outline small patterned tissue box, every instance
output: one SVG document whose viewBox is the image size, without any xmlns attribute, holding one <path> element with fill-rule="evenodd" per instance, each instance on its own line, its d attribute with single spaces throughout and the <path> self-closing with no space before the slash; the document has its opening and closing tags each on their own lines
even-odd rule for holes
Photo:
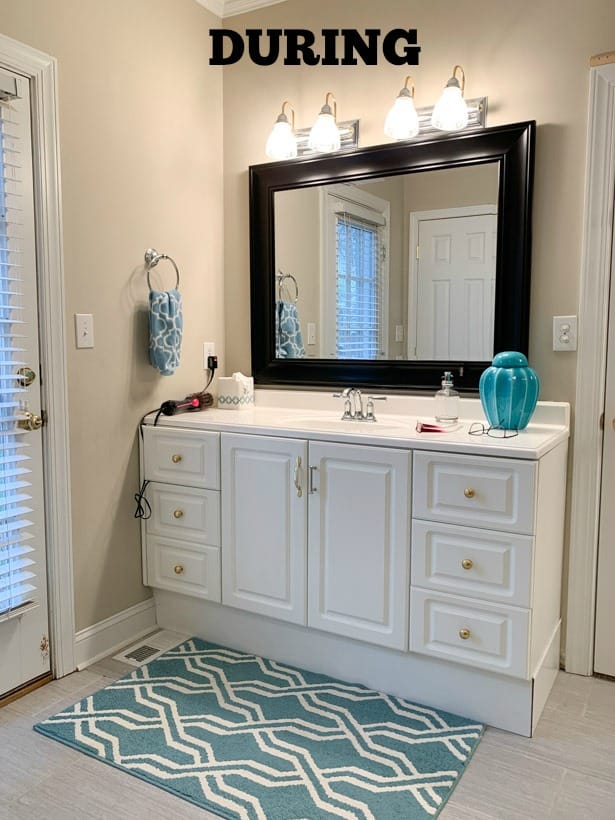
<svg viewBox="0 0 615 820">
<path fill-rule="evenodd" d="M 254 406 L 254 383 L 252 377 L 244 377 L 240 380 L 230 377 L 223 377 L 218 379 L 218 409 L 240 410 Z"/>
</svg>

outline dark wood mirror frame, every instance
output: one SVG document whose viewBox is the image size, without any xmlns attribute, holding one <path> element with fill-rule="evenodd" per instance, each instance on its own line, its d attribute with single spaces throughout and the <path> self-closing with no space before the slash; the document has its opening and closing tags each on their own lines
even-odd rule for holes
<svg viewBox="0 0 615 820">
<path fill-rule="evenodd" d="M 528 121 L 452 136 L 407 143 L 397 143 L 259 165 L 250 167 L 251 336 L 252 348 L 252 373 L 257 384 L 302 387 L 350 385 L 400 391 L 438 389 L 444 369 L 454 372 L 456 387 L 463 391 L 477 390 L 480 375 L 490 362 L 387 360 L 275 359 L 274 316 L 275 284 L 274 193 L 283 190 L 455 167 L 497 162 L 499 167 L 498 223 L 496 269 L 494 352 L 516 350 L 527 354 L 529 320 L 531 241 L 531 213 L 536 122 Z"/>
</svg>

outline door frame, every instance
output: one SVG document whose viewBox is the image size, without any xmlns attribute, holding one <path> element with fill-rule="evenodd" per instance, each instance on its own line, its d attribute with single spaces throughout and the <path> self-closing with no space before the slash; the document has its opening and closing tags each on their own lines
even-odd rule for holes
<svg viewBox="0 0 615 820">
<path fill-rule="evenodd" d="M 43 439 L 45 514 L 49 603 L 49 624 L 53 677 L 61 677 L 75 670 L 74 640 L 75 632 L 73 585 L 68 415 L 61 206 L 59 141 L 57 99 L 57 61 L 50 56 L 6 36 L 0 34 L 0 67 L 21 74 L 30 80 L 32 112 L 33 164 L 38 285 L 39 332 L 41 353 L 41 399 L 48 418 Z"/>
<path fill-rule="evenodd" d="M 408 253 L 408 281 L 407 285 L 408 295 L 407 301 L 406 346 L 406 354 L 408 359 L 416 360 L 417 338 L 417 324 L 416 319 L 418 308 L 418 278 L 419 260 L 417 254 L 419 240 L 420 222 L 425 221 L 450 218 L 461 218 L 470 216 L 497 215 L 498 211 L 498 204 L 490 204 L 474 205 L 441 209 L 409 212 Z M 411 327 L 411 317 L 415 318 Z"/>
<path fill-rule="evenodd" d="M 584 675 L 593 675 L 596 591 L 603 434 L 600 423 L 605 404 L 609 294 L 611 280 L 615 283 L 613 268 L 613 226 L 615 199 L 615 147 L 612 136 L 615 132 L 615 52 L 594 56 L 590 61 L 589 112 L 583 242 L 581 269 L 579 319 L 580 330 L 577 363 L 568 578 L 568 595 L 565 658 L 566 671 Z"/>
</svg>

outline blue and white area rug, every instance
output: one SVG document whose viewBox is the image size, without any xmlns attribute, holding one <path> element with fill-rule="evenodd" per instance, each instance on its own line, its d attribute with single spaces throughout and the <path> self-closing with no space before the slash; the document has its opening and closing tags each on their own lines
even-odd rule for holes
<svg viewBox="0 0 615 820">
<path fill-rule="evenodd" d="M 480 739 L 484 727 L 456 715 L 416 705 L 385 694 L 192 638 L 123 678 L 33 727 L 39 732 L 130 773 L 225 818 L 248 820 L 330 820 L 334 818 L 365 820 L 418 820 L 437 816 L 453 790 Z"/>
</svg>

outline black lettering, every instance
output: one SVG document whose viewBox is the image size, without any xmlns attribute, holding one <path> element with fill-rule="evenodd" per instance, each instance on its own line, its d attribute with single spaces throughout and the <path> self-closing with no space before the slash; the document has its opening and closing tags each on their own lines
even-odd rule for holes
<svg viewBox="0 0 615 820">
<path fill-rule="evenodd" d="M 378 38 L 380 34 L 380 30 L 376 29 L 366 29 L 365 34 L 367 38 L 367 43 L 358 31 L 350 29 L 342 29 L 341 33 L 344 39 L 344 57 L 342 61 L 342 65 L 357 65 L 358 61 L 354 54 L 356 52 L 360 56 L 362 61 L 367 65 L 376 65 L 378 56 Z"/>
<path fill-rule="evenodd" d="M 279 57 L 280 49 L 280 41 L 282 34 L 282 29 L 267 29 L 266 33 L 269 38 L 269 50 L 266 55 L 262 55 L 260 49 L 260 40 L 263 34 L 262 30 L 254 29 L 246 29 L 246 34 L 248 39 L 249 57 L 256 65 L 269 66 L 275 63 Z"/>
<path fill-rule="evenodd" d="M 233 64 L 239 61 L 243 55 L 245 47 L 242 36 L 233 30 L 223 29 L 213 29 L 209 31 L 212 42 L 212 55 L 209 61 L 209 65 L 228 65 Z M 226 37 L 230 43 L 231 49 L 229 56 L 224 57 L 225 39 Z"/>
<path fill-rule="evenodd" d="M 319 55 L 315 54 L 311 47 L 314 45 L 315 37 L 313 33 L 305 29 L 285 29 L 284 33 L 286 37 L 286 57 L 284 61 L 284 65 L 300 65 L 299 53 L 301 53 L 303 62 L 307 65 L 312 66 L 317 65 L 320 61 Z"/>
<path fill-rule="evenodd" d="M 419 61 L 419 57 L 420 47 L 416 46 L 417 36 L 416 29 L 405 30 L 401 29 L 393 29 L 385 36 L 382 46 L 383 55 L 388 62 L 394 65 L 418 65 Z M 407 44 L 403 50 L 403 54 L 399 54 L 396 48 L 398 41 L 403 41 Z"/>
<path fill-rule="evenodd" d="M 321 65 L 335 66 L 340 64 L 340 61 L 337 56 L 336 51 L 336 39 L 339 33 L 339 29 L 323 29 L 321 33 L 324 40 L 324 55 L 321 61 Z"/>
</svg>

